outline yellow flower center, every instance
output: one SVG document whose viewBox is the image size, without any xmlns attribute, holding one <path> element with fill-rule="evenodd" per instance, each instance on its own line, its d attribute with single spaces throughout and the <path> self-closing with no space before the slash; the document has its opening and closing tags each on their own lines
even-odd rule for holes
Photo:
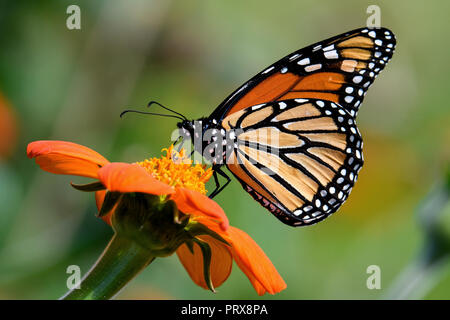
<svg viewBox="0 0 450 320">
<path fill-rule="evenodd" d="M 206 195 L 207 191 L 204 184 L 211 178 L 213 172 L 211 168 L 206 169 L 206 165 L 196 164 L 186 156 L 184 148 L 179 152 L 175 151 L 172 144 L 169 148 L 165 148 L 161 151 L 167 153 L 160 158 L 152 158 L 136 163 L 144 168 L 156 178 L 160 181 L 175 187 L 181 187 L 196 191 Z"/>
</svg>

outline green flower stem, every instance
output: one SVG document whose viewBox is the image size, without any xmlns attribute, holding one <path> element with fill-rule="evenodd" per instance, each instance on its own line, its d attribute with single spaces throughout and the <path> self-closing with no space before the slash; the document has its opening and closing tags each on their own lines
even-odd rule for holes
<svg viewBox="0 0 450 320">
<path fill-rule="evenodd" d="M 131 239 L 115 234 L 101 256 L 80 282 L 80 289 L 72 289 L 59 299 L 64 300 L 94 300 L 109 299 L 116 295 L 123 287 L 143 270 L 147 266 L 153 261 L 154 257 L 149 249 L 143 247 Z"/>
</svg>

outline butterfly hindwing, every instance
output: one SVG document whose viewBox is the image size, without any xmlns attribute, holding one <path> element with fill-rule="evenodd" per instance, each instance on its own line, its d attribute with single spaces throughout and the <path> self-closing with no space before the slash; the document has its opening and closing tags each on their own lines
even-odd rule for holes
<svg viewBox="0 0 450 320">
<path fill-rule="evenodd" d="M 265 69 L 247 82 L 230 95 L 215 111 L 211 116 L 220 120 L 229 115 L 253 105 L 296 98 L 312 98 L 332 101 L 339 104 L 353 116 L 355 117 L 367 90 L 392 56 L 396 42 L 394 34 L 390 30 L 383 28 L 374 29 L 360 28 L 328 39 L 309 46 L 292 53 Z"/>
<path fill-rule="evenodd" d="M 281 101 L 266 103 L 243 109 L 226 117 L 222 122 L 222 126 L 228 131 L 232 130 L 236 132 L 233 151 L 227 160 L 227 167 L 239 180 L 247 192 L 281 220 L 290 225 L 306 225 L 315 223 L 325 218 L 337 210 L 347 198 L 356 180 L 363 163 L 362 148 L 362 140 L 353 117 L 341 106 L 331 101 L 314 99 L 289 99 Z"/>
</svg>

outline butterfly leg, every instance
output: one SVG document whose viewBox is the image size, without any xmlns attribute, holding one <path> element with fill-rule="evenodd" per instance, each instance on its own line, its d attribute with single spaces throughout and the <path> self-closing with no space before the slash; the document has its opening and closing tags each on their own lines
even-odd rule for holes
<svg viewBox="0 0 450 320">
<path fill-rule="evenodd" d="M 214 191 L 209 195 L 209 198 L 213 198 L 223 190 L 231 181 L 230 177 L 227 174 L 221 170 L 220 166 L 213 166 L 213 176 L 215 181 L 216 187 Z M 227 179 L 226 183 L 224 185 L 220 186 L 220 185 L 217 173 L 218 174 Z"/>
</svg>

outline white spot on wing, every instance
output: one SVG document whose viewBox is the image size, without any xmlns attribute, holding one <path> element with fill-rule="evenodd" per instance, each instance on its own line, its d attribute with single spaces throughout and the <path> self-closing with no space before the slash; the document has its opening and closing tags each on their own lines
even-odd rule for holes
<svg viewBox="0 0 450 320">
<path fill-rule="evenodd" d="M 315 65 L 310 65 L 305 67 L 305 71 L 308 72 L 310 72 L 321 69 L 322 65 L 323 64 L 313 64 Z"/>
<path fill-rule="evenodd" d="M 266 105 L 264 104 L 257 104 L 259 105 L 255 105 L 251 107 L 253 109 L 251 110 L 256 110 L 261 108 L 262 107 Z"/>
<path fill-rule="evenodd" d="M 303 59 L 298 61 L 297 64 L 302 65 L 306 65 L 310 63 L 310 59 L 309 58 L 305 58 Z"/>
<path fill-rule="evenodd" d="M 330 59 L 337 59 L 338 57 L 337 51 L 335 50 L 331 51 L 328 51 L 324 52 L 324 54 L 325 58 Z"/>
<path fill-rule="evenodd" d="M 298 215 L 302 214 L 303 211 L 300 209 L 299 210 L 295 210 L 293 213 L 295 214 L 293 215 L 300 216 Z"/>
<path fill-rule="evenodd" d="M 353 78 L 353 82 L 356 83 L 360 83 L 362 80 L 362 76 L 356 76 Z"/>
<path fill-rule="evenodd" d="M 292 55 L 289 59 L 291 61 L 295 60 L 296 58 L 300 57 L 300 54 L 296 54 Z"/>
<path fill-rule="evenodd" d="M 264 74 L 265 74 L 271 71 L 276 67 L 273 66 L 271 67 L 270 67 L 261 73 Z"/>
</svg>

